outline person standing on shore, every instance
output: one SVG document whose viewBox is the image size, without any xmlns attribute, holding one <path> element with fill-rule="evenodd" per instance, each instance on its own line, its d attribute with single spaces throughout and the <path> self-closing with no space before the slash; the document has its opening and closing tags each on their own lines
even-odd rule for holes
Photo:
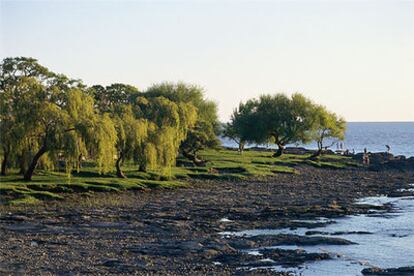
<svg viewBox="0 0 414 276">
<path fill-rule="evenodd" d="M 389 145 L 385 145 L 386 149 L 387 149 L 387 153 L 391 153 L 390 152 L 391 149 Z"/>
<path fill-rule="evenodd" d="M 363 159 L 363 163 L 364 165 L 369 166 L 370 162 L 369 158 L 369 154 L 366 147 L 365 149 L 364 147 Z"/>
</svg>

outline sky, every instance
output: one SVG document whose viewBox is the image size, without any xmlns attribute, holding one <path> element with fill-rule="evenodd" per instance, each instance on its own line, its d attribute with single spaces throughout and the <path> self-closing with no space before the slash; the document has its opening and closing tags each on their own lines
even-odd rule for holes
<svg viewBox="0 0 414 276">
<path fill-rule="evenodd" d="M 100 84 L 123 83 L 132 84 L 142 90 L 153 84 L 165 81 L 181 81 L 199 85 L 205 89 L 207 98 L 218 102 L 220 119 L 226 122 L 239 102 L 264 94 L 300 92 L 314 101 L 343 116 L 349 121 L 414 121 L 414 1 L 309 1 L 76 1 L 10 1 L 0 0 L 0 58 L 16 56 L 28 56 L 36 58 L 43 65 L 54 71 L 83 80 L 87 85 Z"/>
</svg>

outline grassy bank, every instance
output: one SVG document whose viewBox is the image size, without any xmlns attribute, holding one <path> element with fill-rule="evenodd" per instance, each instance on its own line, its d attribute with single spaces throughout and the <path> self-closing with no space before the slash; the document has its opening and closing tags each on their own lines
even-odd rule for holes
<svg viewBox="0 0 414 276">
<path fill-rule="evenodd" d="M 298 173 L 297 166 L 306 164 L 314 167 L 339 169 L 357 165 L 350 158 L 333 155 L 325 155 L 318 161 L 309 160 L 309 155 L 284 155 L 278 158 L 272 157 L 272 152 L 246 151 L 241 155 L 234 151 L 221 149 L 204 151 L 201 155 L 204 159 L 209 160 L 206 167 L 193 167 L 191 163 L 184 159 L 178 160 L 178 165 L 168 172 L 152 171 L 145 173 L 137 171 L 137 166 L 127 163 L 124 168 L 127 179 L 116 178 L 115 174 L 99 175 L 95 168 L 86 164 L 79 173 L 74 172 L 69 176 L 64 172 L 56 172 L 38 171 L 31 182 L 24 182 L 21 176 L 14 172 L 5 177 L 0 177 L 0 198 L 1 204 L 9 204 L 13 205 L 38 203 L 43 200 L 61 200 L 69 193 L 82 193 L 86 195 L 98 192 L 118 192 L 124 190 L 132 190 L 163 189 L 188 186 L 188 179 L 231 180 L 235 181 L 250 178 L 261 178 L 282 173 Z"/>
</svg>

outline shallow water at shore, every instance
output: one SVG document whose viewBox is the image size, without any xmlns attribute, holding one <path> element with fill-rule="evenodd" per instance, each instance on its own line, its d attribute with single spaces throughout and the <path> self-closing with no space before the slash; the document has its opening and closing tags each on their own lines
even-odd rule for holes
<svg viewBox="0 0 414 276">
<path fill-rule="evenodd" d="M 349 216 L 333 220 L 324 218 L 317 218 L 312 222 L 328 222 L 325 227 L 312 228 L 282 229 L 259 229 L 236 232 L 223 232 L 223 236 L 253 236 L 287 234 L 313 236 L 323 236 L 343 238 L 356 243 L 352 245 L 330 245 L 298 246 L 294 245 L 265 247 L 270 249 L 303 250 L 309 253 L 327 253 L 333 258 L 329 260 L 308 262 L 297 268 L 276 266 L 270 268 L 279 271 L 293 271 L 301 275 L 361 275 L 361 269 L 372 267 L 380 267 L 384 268 L 410 266 L 414 266 L 414 197 L 393 197 L 381 196 L 377 197 L 369 197 L 358 200 L 356 204 L 367 204 L 377 206 L 390 203 L 393 209 L 389 212 L 380 212 L 374 211 L 369 214 Z M 246 250 L 250 254 L 260 254 L 258 249 Z"/>
</svg>

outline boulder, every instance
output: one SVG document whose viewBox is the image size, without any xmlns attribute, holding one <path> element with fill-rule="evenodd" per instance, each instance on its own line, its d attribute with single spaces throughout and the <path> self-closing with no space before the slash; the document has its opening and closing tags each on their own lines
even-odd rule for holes
<svg viewBox="0 0 414 276">
<path fill-rule="evenodd" d="M 414 266 L 409 266 L 411 267 L 390 268 L 385 269 L 376 267 L 363 269 L 361 272 L 364 275 L 396 275 L 394 276 L 401 275 L 414 275 Z"/>
</svg>

